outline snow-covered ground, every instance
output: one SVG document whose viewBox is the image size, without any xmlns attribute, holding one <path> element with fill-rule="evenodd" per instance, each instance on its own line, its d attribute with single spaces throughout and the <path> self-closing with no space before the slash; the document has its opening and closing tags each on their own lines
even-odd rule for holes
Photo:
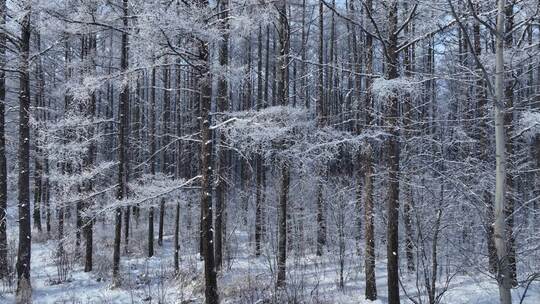
<svg viewBox="0 0 540 304">
<path fill-rule="evenodd" d="M 81 303 L 203 303 L 203 288 L 201 276 L 202 263 L 192 248 L 196 248 L 196 240 L 186 240 L 181 260 L 181 268 L 178 274 L 174 276 L 172 252 L 172 236 L 168 235 L 164 240 L 163 247 L 156 246 L 156 255 L 151 258 L 144 258 L 144 244 L 142 232 L 135 231 L 130 246 L 130 253 L 122 256 L 122 269 L 123 285 L 118 288 L 110 288 L 110 264 L 112 257 L 111 236 L 103 233 L 96 237 L 95 266 L 93 273 L 84 273 L 80 262 L 73 261 L 67 280 L 63 282 L 57 282 L 58 272 L 54 256 L 57 244 L 55 240 L 43 241 L 36 239 L 32 251 L 32 279 L 34 303 Z M 274 293 L 272 275 L 275 263 L 271 258 L 272 254 L 264 254 L 257 258 L 240 242 L 231 242 L 236 244 L 230 250 L 231 254 L 225 263 L 225 268 L 219 278 L 222 303 L 269 303 L 273 300 L 277 303 L 386 303 L 386 272 L 384 259 L 377 261 L 377 285 L 379 300 L 372 302 L 364 300 L 364 283 L 362 265 L 354 261 L 362 259 L 352 254 L 348 256 L 344 272 L 345 286 L 341 290 L 338 280 L 337 257 L 331 255 L 321 258 L 310 255 L 301 257 L 292 255 L 289 260 L 288 288 L 279 294 Z M 460 275 L 453 278 L 447 291 L 442 298 L 442 303 L 457 304 L 464 303 L 489 304 L 498 302 L 498 292 L 496 284 L 490 279 L 481 275 L 475 276 Z M 522 304 L 540 304 L 540 283 L 532 283 Z M 403 277 L 403 285 L 408 295 L 413 297 L 417 290 L 414 276 L 408 275 Z M 13 293 L 4 285 L 0 303 L 14 303 Z M 516 288 L 513 293 L 515 303 L 519 304 L 525 288 Z M 402 289 L 403 303 L 412 303 Z M 246 239 L 239 232 L 237 240 Z M 68 251 L 73 249 L 66 246 Z"/>
</svg>

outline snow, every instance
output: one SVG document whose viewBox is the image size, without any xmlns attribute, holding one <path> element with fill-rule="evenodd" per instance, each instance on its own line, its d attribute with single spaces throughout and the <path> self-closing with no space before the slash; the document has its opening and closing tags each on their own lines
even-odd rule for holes
<svg viewBox="0 0 540 304">
<path fill-rule="evenodd" d="M 186 239 L 181 248 L 181 269 L 178 275 L 174 276 L 172 268 L 172 258 L 173 252 L 172 235 L 165 235 L 163 247 L 156 246 L 156 255 L 147 259 L 140 250 L 143 245 L 139 240 L 144 230 L 135 228 L 132 241 L 131 253 L 121 257 L 122 286 L 118 288 L 111 288 L 111 283 L 107 274 L 111 267 L 105 266 L 105 274 L 100 264 L 112 258 L 112 251 L 95 250 L 95 265 L 93 273 L 84 273 L 81 263 L 75 263 L 67 281 L 58 284 L 53 283 L 57 275 L 57 270 L 50 252 L 54 252 L 57 245 L 56 240 L 40 241 L 33 244 L 32 253 L 32 271 L 33 303 L 40 304 L 73 303 L 156 303 L 203 303 L 202 264 L 196 253 L 197 243 Z M 265 303 L 265 299 L 281 299 L 283 304 L 295 297 L 302 303 L 386 304 L 386 268 L 385 259 L 379 259 L 376 264 L 377 288 L 379 299 L 375 301 L 364 300 L 364 284 L 362 258 L 353 253 L 347 253 L 345 264 L 345 286 L 342 291 L 338 286 L 338 273 L 336 257 L 330 254 L 320 257 L 310 254 L 300 256 L 293 253 L 288 261 L 287 291 L 274 293 L 272 268 L 276 266 L 268 247 L 259 258 L 250 253 L 248 236 L 243 232 L 235 232 L 233 248 L 224 267 L 225 271 L 219 274 L 218 279 L 222 303 L 226 304 L 253 303 Z M 441 301 L 450 304 L 489 304 L 498 302 L 498 293 L 496 283 L 491 279 L 482 275 L 469 276 L 464 274 L 454 277 Z M 522 304 L 535 304 L 540 302 L 540 282 L 531 283 L 527 296 L 523 300 Z M 402 282 L 409 296 L 416 296 L 416 287 L 413 275 L 402 273 Z M 521 287 L 513 290 L 514 303 L 519 303 L 525 289 Z M 0 294 L 0 303 L 10 303 L 14 302 L 13 293 Z M 107 227 L 101 227 L 106 229 L 99 234 L 96 246 L 100 248 L 105 244 Z M 409 301 L 402 289 L 402 303 L 414 303 Z"/>
<path fill-rule="evenodd" d="M 422 91 L 421 88 L 421 82 L 413 78 L 409 77 L 400 77 L 393 79 L 389 80 L 379 77 L 374 79 L 372 86 L 372 91 L 374 95 L 382 99 L 393 97 L 403 96 L 407 94 L 413 98 L 417 97 Z"/>
</svg>

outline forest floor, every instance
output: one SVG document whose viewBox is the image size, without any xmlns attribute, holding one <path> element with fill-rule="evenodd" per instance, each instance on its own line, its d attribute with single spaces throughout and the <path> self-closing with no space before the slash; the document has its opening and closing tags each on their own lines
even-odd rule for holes
<svg viewBox="0 0 540 304">
<path fill-rule="evenodd" d="M 121 256 L 122 287 L 111 288 L 110 278 L 112 258 L 112 227 L 97 225 L 94 253 L 94 270 L 90 273 L 83 272 L 82 259 L 77 260 L 74 248 L 65 245 L 69 258 L 61 261 L 54 254 L 58 245 L 57 240 L 46 240 L 41 234 L 34 237 L 32 251 L 32 271 L 33 303 L 93 304 L 110 303 L 203 303 L 202 263 L 196 253 L 197 239 L 184 239 L 181 248 L 181 265 L 178 274 L 174 275 L 173 262 L 173 235 L 166 235 L 162 246 L 156 246 L 155 257 L 144 258 L 146 245 L 143 226 L 133 230 L 129 253 Z M 339 257 L 335 254 L 328 254 L 323 258 L 312 255 L 293 255 L 289 258 L 288 285 L 287 289 L 278 294 L 274 293 L 272 277 L 276 262 L 270 257 L 274 256 L 271 247 L 259 257 L 255 257 L 248 247 L 249 242 L 245 233 L 233 233 L 229 243 L 229 253 L 219 280 L 222 303 L 356 303 L 386 303 L 386 262 L 382 257 L 376 263 L 377 285 L 379 300 L 372 302 L 364 300 L 364 289 L 363 266 L 357 261 L 361 259 L 354 252 L 346 256 L 343 273 L 344 283 L 343 289 L 339 287 Z M 441 299 L 441 303 L 458 304 L 490 304 L 498 302 L 498 290 L 494 281 L 483 274 L 473 275 L 458 274 L 453 277 L 447 291 Z M 540 304 L 540 283 L 534 282 L 528 289 L 522 304 Z M 403 286 L 409 296 L 414 296 L 418 290 L 414 274 L 402 274 Z M 0 303 L 14 303 L 13 291 L 15 283 L 4 283 L 0 290 Z M 513 290 L 514 303 L 519 303 L 525 289 L 521 287 Z M 402 289 L 402 303 L 413 303 Z M 444 283 L 447 274 L 443 274 L 440 283 Z M 11 247 L 13 253 L 16 247 L 12 240 Z"/>
</svg>

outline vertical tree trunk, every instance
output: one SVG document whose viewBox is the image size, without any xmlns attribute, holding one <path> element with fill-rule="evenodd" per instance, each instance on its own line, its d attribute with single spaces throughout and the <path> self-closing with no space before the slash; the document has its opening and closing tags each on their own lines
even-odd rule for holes
<svg viewBox="0 0 540 304">
<path fill-rule="evenodd" d="M 210 61 L 207 41 L 198 40 L 198 56 L 199 64 L 197 72 L 197 87 L 200 88 L 200 108 L 201 160 L 200 164 L 201 180 L 201 198 L 202 226 L 201 224 L 204 263 L 205 285 L 205 303 L 210 304 L 219 304 L 214 254 L 213 229 L 213 216 L 211 192 L 212 190 L 212 144 L 211 115 L 210 117 L 211 106 L 212 82 L 210 70 Z M 208 7 L 208 0 L 198 0 L 199 7 Z"/>
<path fill-rule="evenodd" d="M 156 169 L 155 155 L 156 153 L 156 97 L 155 93 L 156 87 L 156 71 L 155 67 L 152 67 L 151 76 L 150 104 L 149 114 L 150 118 L 150 132 L 149 136 L 150 142 L 150 170 L 152 175 L 155 175 Z M 152 257 L 154 254 L 154 207 L 150 206 L 149 210 L 148 219 L 148 257 Z"/>
<path fill-rule="evenodd" d="M 494 232 L 495 245 L 498 259 L 498 274 L 497 278 L 499 287 L 500 304 L 511 304 L 511 279 L 509 261 L 505 206 L 506 184 L 506 143 L 504 123 L 505 118 L 504 99 L 504 76 L 505 72 L 504 61 L 504 42 L 505 0 L 498 0 L 497 5 L 496 44 L 496 62 L 495 85 L 495 135 L 496 157 L 496 181 L 495 185 Z"/>
<path fill-rule="evenodd" d="M 328 52 L 327 79 L 327 83 L 326 98 L 324 106 L 324 114 L 330 123 L 332 123 L 335 121 L 335 117 L 332 116 L 335 114 L 335 108 L 336 96 L 334 88 L 335 74 L 334 76 L 335 54 L 335 11 L 334 13 L 335 5 L 335 0 L 332 0 L 332 8 L 330 24 L 330 32 Z"/>
<path fill-rule="evenodd" d="M 324 10 L 323 1 L 319 1 L 319 34 L 318 61 L 317 74 L 318 78 L 317 87 L 317 101 L 316 108 L 317 118 L 317 122 L 319 126 L 324 126 L 325 122 L 325 117 L 324 106 L 325 102 L 324 85 Z"/>
<path fill-rule="evenodd" d="M 263 108 L 268 106 L 269 104 L 269 86 L 270 64 L 270 58 L 269 60 L 270 54 L 270 27 L 268 24 L 266 27 L 266 33 L 265 38 L 266 36 L 265 51 L 265 68 L 264 85 L 265 89 L 264 90 L 264 97 Z"/>
<path fill-rule="evenodd" d="M 487 96 L 484 79 L 480 76 L 476 82 L 476 96 L 478 112 L 479 130 L 479 158 L 485 165 L 488 161 L 488 127 L 486 122 L 487 116 Z M 486 232 L 489 266 L 489 271 L 494 274 L 497 270 L 497 258 L 493 234 L 492 217 L 493 219 L 493 205 L 489 191 L 486 188 L 482 195 L 487 208 L 486 217 L 487 219 L 485 225 L 487 233 Z M 480 26 L 479 22 L 475 22 L 473 26 L 474 48 L 473 52 L 475 56 L 480 57 L 482 52 Z M 477 62 L 476 71 L 481 76 L 481 66 Z M 476 3 L 476 10 L 478 6 Z"/>
<path fill-rule="evenodd" d="M 364 221 L 365 225 L 365 279 L 366 286 L 365 293 L 365 298 L 373 301 L 377 299 L 377 292 L 375 276 L 375 248 L 374 213 L 373 180 L 373 173 L 372 150 L 369 145 L 365 154 L 364 175 L 364 209 L 365 217 Z M 373 109 L 372 88 L 373 80 L 371 76 L 373 73 L 373 37 L 368 34 L 365 39 L 366 65 L 366 94 L 364 103 L 366 120 L 366 127 L 371 127 L 373 120 Z M 367 0 L 365 4 L 367 9 L 372 10 L 372 0 Z"/>
<path fill-rule="evenodd" d="M 170 69 L 168 66 L 168 62 L 167 57 L 165 61 L 165 66 L 163 70 L 163 81 L 164 85 L 163 98 L 163 115 L 162 144 L 161 157 L 162 173 L 169 174 L 170 172 L 169 156 L 168 147 L 170 140 L 170 121 L 171 117 L 170 78 Z M 162 198 L 160 204 L 159 220 L 158 239 L 158 245 L 163 246 L 164 221 L 165 211 L 165 198 Z"/>
<path fill-rule="evenodd" d="M 301 43 L 301 53 L 300 74 L 300 78 L 301 76 L 299 95 L 300 102 L 303 101 L 306 108 L 310 108 L 310 102 L 308 96 L 309 89 L 308 89 L 306 72 L 307 72 L 306 66 L 307 50 L 307 42 L 306 19 L 306 0 L 302 0 L 302 16 Z"/>
<path fill-rule="evenodd" d="M 57 231 L 58 245 L 56 256 L 61 257 L 64 253 L 64 249 L 63 245 L 64 239 L 64 230 L 65 208 L 64 204 L 58 204 L 57 209 L 57 222 L 58 220 Z M 71 69 L 70 65 L 71 61 L 71 55 L 69 43 L 69 37 L 67 35 L 64 48 L 65 50 L 64 58 L 65 64 L 65 76 L 64 80 L 67 82 L 71 79 Z M 72 98 L 69 94 L 69 91 L 65 91 L 64 100 L 65 113 L 69 113 L 72 106 Z M 67 174 L 71 173 L 71 165 L 68 160 L 61 163 L 62 174 Z M 70 136 L 70 130 L 63 130 L 64 139 L 64 143 L 68 144 L 67 143 Z"/>
<path fill-rule="evenodd" d="M 364 190 L 365 236 L 365 282 L 366 286 L 365 293 L 365 298 L 372 301 L 377 300 L 377 292 L 375 276 L 375 244 L 374 221 L 373 183 L 373 177 L 372 150 L 371 146 L 368 146 L 364 158 L 365 158 L 364 171 Z"/>
<path fill-rule="evenodd" d="M 317 125 L 320 127 L 324 127 L 326 120 L 325 108 L 324 77 L 323 59 L 324 53 L 324 17 L 323 2 L 319 1 L 319 38 L 318 61 L 319 64 L 318 69 L 318 96 L 316 108 L 317 118 Z M 316 253 L 318 256 L 322 256 L 324 247 L 326 242 L 326 227 L 324 215 L 325 212 L 322 189 L 322 180 L 318 180 L 317 185 L 317 236 L 317 244 Z M 322 179 L 322 172 L 318 179 Z"/>
<path fill-rule="evenodd" d="M 29 185 L 30 175 L 30 90 L 29 56 L 30 52 L 31 20 L 31 1 L 25 1 L 23 6 L 24 14 L 21 23 L 20 58 L 20 68 L 19 66 L 20 78 L 19 111 L 19 124 L 18 177 L 18 197 L 19 241 L 16 266 L 17 272 L 17 288 L 16 293 L 17 303 L 31 303 L 32 291 L 30 279 L 31 245 L 31 224 L 30 201 L 30 187 Z"/>
<path fill-rule="evenodd" d="M 6 86 L 6 77 L 4 69 L 0 69 L 0 280 L 7 274 L 8 260 L 7 253 L 8 249 L 7 234 L 7 173 L 6 150 L 5 121 L 5 108 Z M 4 67 L 6 63 L 6 36 L 2 31 L 0 34 L 0 67 Z M 4 27 L 6 22 L 6 0 L 0 0 L 0 27 Z"/>
<path fill-rule="evenodd" d="M 176 207 L 174 233 L 174 265 L 175 273 L 178 273 L 179 269 L 179 235 L 180 215 L 180 202 L 177 202 Z"/>
<path fill-rule="evenodd" d="M 277 274 L 276 287 L 284 287 L 286 280 L 286 268 L 287 246 L 287 207 L 290 176 L 288 160 L 283 160 L 281 172 L 282 181 L 278 212 L 278 245 Z M 278 21 L 279 49 L 279 55 L 277 59 L 278 74 L 277 81 L 277 99 L 282 106 L 287 105 L 287 101 L 288 81 L 287 77 L 289 46 L 287 7 L 287 0 L 281 0 L 277 3 Z"/>
<path fill-rule="evenodd" d="M 219 131 L 219 139 L 220 145 L 218 148 L 219 165 L 218 166 L 218 178 L 216 186 L 216 203 L 215 236 L 215 261 L 217 270 L 221 269 L 223 262 L 223 244 L 225 240 L 224 230 L 225 214 L 227 185 L 226 183 L 228 172 L 228 154 L 225 148 L 225 135 Z M 220 20 L 223 31 L 223 40 L 219 50 L 219 62 L 222 68 L 228 71 L 229 57 L 229 52 L 228 0 L 222 0 L 220 9 L 222 13 Z M 225 112 L 229 109 L 228 86 L 228 73 L 225 71 L 225 76 L 219 77 L 217 87 L 217 108 L 218 112 Z"/>
<path fill-rule="evenodd" d="M 119 129 L 119 149 L 118 181 L 118 185 L 116 197 L 118 201 L 123 200 L 127 195 L 128 169 L 128 161 L 127 157 L 128 145 L 129 103 L 129 88 L 127 84 L 124 84 L 121 90 L 119 100 L 120 100 L 118 114 L 120 122 Z M 115 233 L 113 259 L 113 286 L 121 286 L 120 269 L 120 253 L 121 233 L 122 211 L 121 207 L 117 207 L 115 213 Z M 128 68 L 128 25 L 128 0 L 123 0 L 123 27 L 121 47 L 121 70 L 125 72 Z"/>
<path fill-rule="evenodd" d="M 92 217 L 87 215 L 84 219 L 84 224 L 83 233 L 85 237 L 85 273 L 93 270 L 93 225 L 94 221 Z M 97 38 L 95 34 L 90 34 L 88 50 L 91 62 L 89 64 L 89 72 L 93 74 L 95 73 L 97 52 Z M 90 97 L 90 102 L 87 107 L 87 116 L 92 122 L 95 118 L 96 114 L 96 97 L 94 92 Z M 86 166 L 90 169 L 94 164 L 94 159 L 96 151 L 96 144 L 93 140 L 88 148 Z M 93 181 L 87 181 L 87 187 L 86 192 L 91 193 L 93 189 Z M 86 202 L 86 209 L 90 208 L 94 200 L 90 200 Z M 89 133 L 91 139 L 95 131 L 94 127 L 90 127 Z"/>
<path fill-rule="evenodd" d="M 399 149 L 398 102 L 397 98 L 394 94 L 388 101 L 388 114 L 387 121 L 389 137 L 388 143 L 389 155 L 389 179 L 387 209 L 387 250 L 388 300 L 389 304 L 396 304 L 400 303 L 399 290 L 399 266 L 398 262 L 399 242 L 399 169 Z M 398 72 L 397 68 L 398 60 L 396 46 L 397 48 L 398 6 L 397 1 L 394 0 L 389 3 L 388 12 L 388 23 L 389 37 L 387 47 L 387 62 L 385 79 L 390 80 L 398 78 Z"/>
<path fill-rule="evenodd" d="M 287 249 L 287 207 L 290 178 L 289 165 L 286 160 L 282 163 L 281 174 L 281 187 L 279 200 L 278 217 L 278 246 L 277 269 L 277 277 L 276 286 L 281 287 L 285 286 L 286 280 L 286 271 Z"/>
<path fill-rule="evenodd" d="M 33 223 L 34 228 L 40 232 L 42 231 L 41 214 L 42 192 L 42 188 L 43 172 L 41 144 L 37 135 L 34 141 L 34 150 L 35 154 L 34 159 L 34 187 L 33 191 L 34 196 Z M 40 125 L 41 116 L 40 109 L 42 107 L 43 93 L 44 87 L 43 89 L 42 68 L 41 57 L 39 57 L 36 69 L 36 74 L 38 90 L 37 94 L 35 94 L 35 108 L 33 116 L 38 126 Z M 39 32 L 36 35 L 36 43 L 38 48 L 38 52 L 41 53 L 41 36 Z"/>
<path fill-rule="evenodd" d="M 508 163 L 508 167 L 506 179 L 506 196 L 505 215 L 507 223 L 508 257 L 512 286 L 517 286 L 516 251 L 515 242 L 515 238 L 513 234 L 514 218 L 514 198 L 516 194 L 512 162 L 514 154 L 514 144 L 512 138 L 514 134 L 514 92 L 513 92 L 515 81 L 511 78 L 512 76 L 509 72 L 508 78 L 505 83 L 504 93 L 506 105 L 504 122 L 505 126 L 507 140 L 506 145 Z M 514 6 L 515 0 L 511 0 L 505 9 L 505 16 L 506 22 L 505 33 L 505 43 L 506 47 L 512 49 L 514 42 L 513 38 L 514 22 Z"/>
<path fill-rule="evenodd" d="M 324 205 L 323 186 L 323 180 L 318 180 L 317 183 L 317 224 L 318 229 L 317 232 L 317 244 L 316 253 L 318 257 L 323 255 L 324 246 L 326 245 L 326 228 L 325 213 L 326 209 Z M 321 175 L 319 178 L 320 179 L 324 178 Z"/>
<path fill-rule="evenodd" d="M 407 267 L 408 271 L 412 273 L 415 269 L 414 252 L 414 241 L 412 220 L 412 216 L 411 212 L 414 205 L 414 200 L 411 182 L 411 177 L 412 173 L 408 172 L 405 174 L 404 189 L 405 201 L 403 207 L 403 215 L 405 230 L 405 235 Z M 414 128 L 413 123 L 412 110 L 413 112 L 412 97 L 408 93 L 405 98 L 404 111 L 405 136 L 406 140 L 410 140 Z M 413 73 L 414 51 L 414 43 L 412 46 L 408 47 L 404 50 L 403 61 L 405 68 L 405 77 L 411 77 Z M 412 26 L 409 22 L 405 28 L 405 34 L 408 38 L 411 35 L 410 30 Z M 409 160 L 414 152 L 414 148 L 411 144 L 408 152 Z M 408 3 L 405 1 L 404 10 L 408 12 Z M 408 170 L 412 171 L 412 167 Z"/>
</svg>

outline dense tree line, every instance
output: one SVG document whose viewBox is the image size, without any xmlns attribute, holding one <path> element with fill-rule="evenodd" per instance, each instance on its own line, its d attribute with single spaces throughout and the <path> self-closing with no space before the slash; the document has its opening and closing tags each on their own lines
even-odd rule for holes
<svg viewBox="0 0 540 304">
<path fill-rule="evenodd" d="M 85 272 L 93 272 L 97 229 L 111 230 L 111 285 L 122 288 L 122 258 L 132 253 L 135 229 L 145 229 L 145 256 L 152 257 L 172 233 L 175 274 L 181 272 L 181 259 L 190 237 L 197 238 L 196 249 L 202 260 L 206 303 L 220 303 L 219 279 L 233 253 L 231 234 L 246 233 L 248 251 L 272 259 L 275 290 L 288 291 L 291 257 L 337 256 L 340 288 L 345 288 L 346 254 L 352 252 L 362 274 L 366 300 L 377 300 L 376 265 L 385 261 L 388 303 L 399 303 L 406 297 L 415 303 L 439 303 L 455 274 L 486 273 L 498 284 L 501 303 L 511 303 L 511 289 L 529 284 L 539 277 L 538 248 L 540 181 L 540 2 L 535 0 L 458 0 L 436 1 L 410 0 L 293 0 L 263 1 L 202 0 L 174 1 L 109 0 L 0 1 L 0 280 L 17 271 L 17 303 L 32 302 L 31 259 L 33 235 L 56 241 L 55 257 L 64 257 L 72 244 Z M 18 242 L 16 270 L 11 270 L 8 258 L 10 237 Z M 415 278 L 417 291 L 414 295 L 401 285 L 406 278 Z M 17 205 L 16 220 L 9 222 L 10 208 Z"/>
</svg>

